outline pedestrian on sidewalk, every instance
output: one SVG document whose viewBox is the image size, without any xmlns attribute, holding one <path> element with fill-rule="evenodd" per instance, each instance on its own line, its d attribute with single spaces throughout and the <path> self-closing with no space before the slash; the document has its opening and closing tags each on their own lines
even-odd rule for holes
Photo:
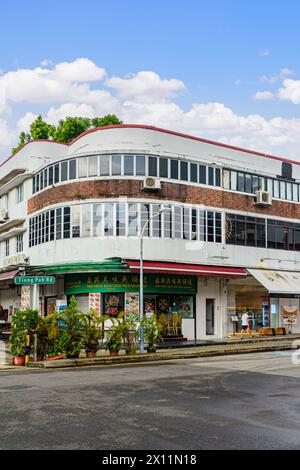
<svg viewBox="0 0 300 470">
<path fill-rule="evenodd" d="M 245 331 L 249 331 L 249 315 L 247 311 L 242 314 L 242 319 L 241 317 L 242 323 L 241 338 L 243 338 L 243 334 Z"/>
</svg>

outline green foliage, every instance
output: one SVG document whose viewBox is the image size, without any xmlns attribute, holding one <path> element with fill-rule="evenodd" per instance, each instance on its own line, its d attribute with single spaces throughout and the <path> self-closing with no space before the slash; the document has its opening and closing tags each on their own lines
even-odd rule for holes
<svg viewBox="0 0 300 470">
<path fill-rule="evenodd" d="M 54 137 L 55 132 L 55 128 L 54 126 L 47 123 L 43 120 L 41 115 L 39 115 L 35 121 L 30 125 L 31 138 L 34 140 L 46 139 L 46 140 Z"/>
<path fill-rule="evenodd" d="M 60 120 L 55 132 L 54 136 L 54 140 L 58 142 L 70 142 L 81 134 L 87 131 L 91 126 L 91 120 L 87 118 L 81 117 L 67 117 L 66 119 Z"/>
<path fill-rule="evenodd" d="M 40 114 L 30 126 L 30 133 L 21 132 L 18 145 L 11 150 L 14 155 L 18 151 L 27 143 L 32 140 L 51 139 L 58 142 L 70 142 L 81 134 L 92 128 L 105 126 L 122 124 L 122 121 L 115 115 L 109 114 L 101 118 L 97 117 L 91 119 L 84 117 L 67 117 L 64 119 L 60 120 L 58 126 L 56 127 L 43 120 Z"/>
<path fill-rule="evenodd" d="M 120 121 L 116 115 L 112 115 L 108 114 L 102 118 L 97 117 L 92 119 L 91 122 L 92 127 L 96 128 L 97 127 L 101 127 L 113 125 L 120 125 L 124 123 L 121 120 Z"/>
<path fill-rule="evenodd" d="M 148 344 L 147 349 L 148 352 L 155 352 L 157 344 L 162 340 L 162 326 L 157 320 L 156 315 L 151 315 L 153 316 L 146 316 L 144 317 L 142 322 L 142 326 L 144 330 L 144 336 L 145 340 Z"/>
<path fill-rule="evenodd" d="M 102 336 L 102 321 L 100 315 L 95 311 L 91 309 L 87 314 L 82 314 L 82 342 L 86 352 L 97 352 L 99 341 Z"/>
<path fill-rule="evenodd" d="M 10 337 L 11 347 L 11 351 L 14 356 L 25 356 L 25 350 L 26 336 L 29 335 L 30 337 L 30 344 L 34 343 L 33 342 L 33 336 L 37 326 L 39 316 L 38 311 L 30 309 L 24 310 L 18 310 L 13 317 L 11 322 L 12 332 Z"/>
<path fill-rule="evenodd" d="M 37 354 L 40 356 L 45 356 L 47 352 L 48 346 L 48 330 L 45 317 L 39 316 L 36 328 L 35 333 L 37 336 Z"/>
<path fill-rule="evenodd" d="M 105 320 L 110 320 L 111 324 L 106 331 L 105 337 L 106 339 L 105 346 L 106 350 L 113 351 L 111 352 L 116 352 L 120 351 L 124 338 L 124 331 L 126 327 L 125 323 L 123 321 L 124 317 L 124 313 L 122 312 L 116 317 L 101 317 Z"/>
<path fill-rule="evenodd" d="M 57 312 L 55 312 L 44 318 L 45 325 L 47 332 L 47 343 L 45 353 L 48 357 L 51 357 L 59 355 L 63 353 L 62 347 L 59 336 L 59 331 L 58 326 L 59 316 Z"/>
<path fill-rule="evenodd" d="M 59 326 L 60 330 L 59 335 L 59 339 L 62 351 L 69 357 L 78 357 L 81 349 L 82 341 L 83 328 L 82 317 L 82 313 L 79 311 L 77 303 L 73 295 L 69 304 L 64 313 L 59 315 Z"/>
</svg>

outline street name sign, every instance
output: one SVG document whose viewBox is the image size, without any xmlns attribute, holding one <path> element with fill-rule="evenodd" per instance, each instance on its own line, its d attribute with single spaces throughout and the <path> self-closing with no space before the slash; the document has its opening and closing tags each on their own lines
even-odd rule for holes
<svg viewBox="0 0 300 470">
<path fill-rule="evenodd" d="M 54 276 L 19 276 L 15 278 L 15 284 L 18 285 L 36 285 L 34 284 L 40 285 L 44 285 L 55 284 L 55 280 L 56 281 Z"/>
</svg>

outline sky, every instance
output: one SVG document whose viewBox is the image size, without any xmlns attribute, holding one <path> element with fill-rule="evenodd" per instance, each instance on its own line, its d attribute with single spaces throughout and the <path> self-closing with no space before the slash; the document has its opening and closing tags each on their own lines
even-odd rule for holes
<svg viewBox="0 0 300 470">
<path fill-rule="evenodd" d="M 115 0 L 111 2 L 100 0 L 42 0 L 2 0 L 1 4 L 0 27 L 0 159 L 10 155 L 11 147 L 17 143 L 19 132 L 29 130 L 30 124 L 39 113 L 49 122 L 54 123 L 67 116 L 101 116 L 114 113 L 125 122 L 152 125 L 289 158 L 300 160 L 300 4 L 299 0 L 174 0 Z"/>
</svg>

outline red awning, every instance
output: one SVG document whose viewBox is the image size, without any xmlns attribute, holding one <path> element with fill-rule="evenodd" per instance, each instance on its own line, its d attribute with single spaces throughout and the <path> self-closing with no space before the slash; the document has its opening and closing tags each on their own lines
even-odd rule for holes
<svg viewBox="0 0 300 470">
<path fill-rule="evenodd" d="M 8 271 L 2 272 L 0 272 L 0 281 L 2 281 L 13 280 L 18 273 L 19 273 L 19 269 L 15 270 Z"/>
<path fill-rule="evenodd" d="M 243 278 L 247 277 L 247 273 L 245 269 L 241 268 L 231 267 L 226 267 L 202 265 L 187 264 L 177 263 L 159 262 L 153 261 L 144 261 L 143 264 L 145 272 L 164 273 L 184 275 L 191 275 L 207 277 Z M 138 273 L 140 266 L 140 262 L 136 260 L 127 260 L 130 270 Z"/>
</svg>

